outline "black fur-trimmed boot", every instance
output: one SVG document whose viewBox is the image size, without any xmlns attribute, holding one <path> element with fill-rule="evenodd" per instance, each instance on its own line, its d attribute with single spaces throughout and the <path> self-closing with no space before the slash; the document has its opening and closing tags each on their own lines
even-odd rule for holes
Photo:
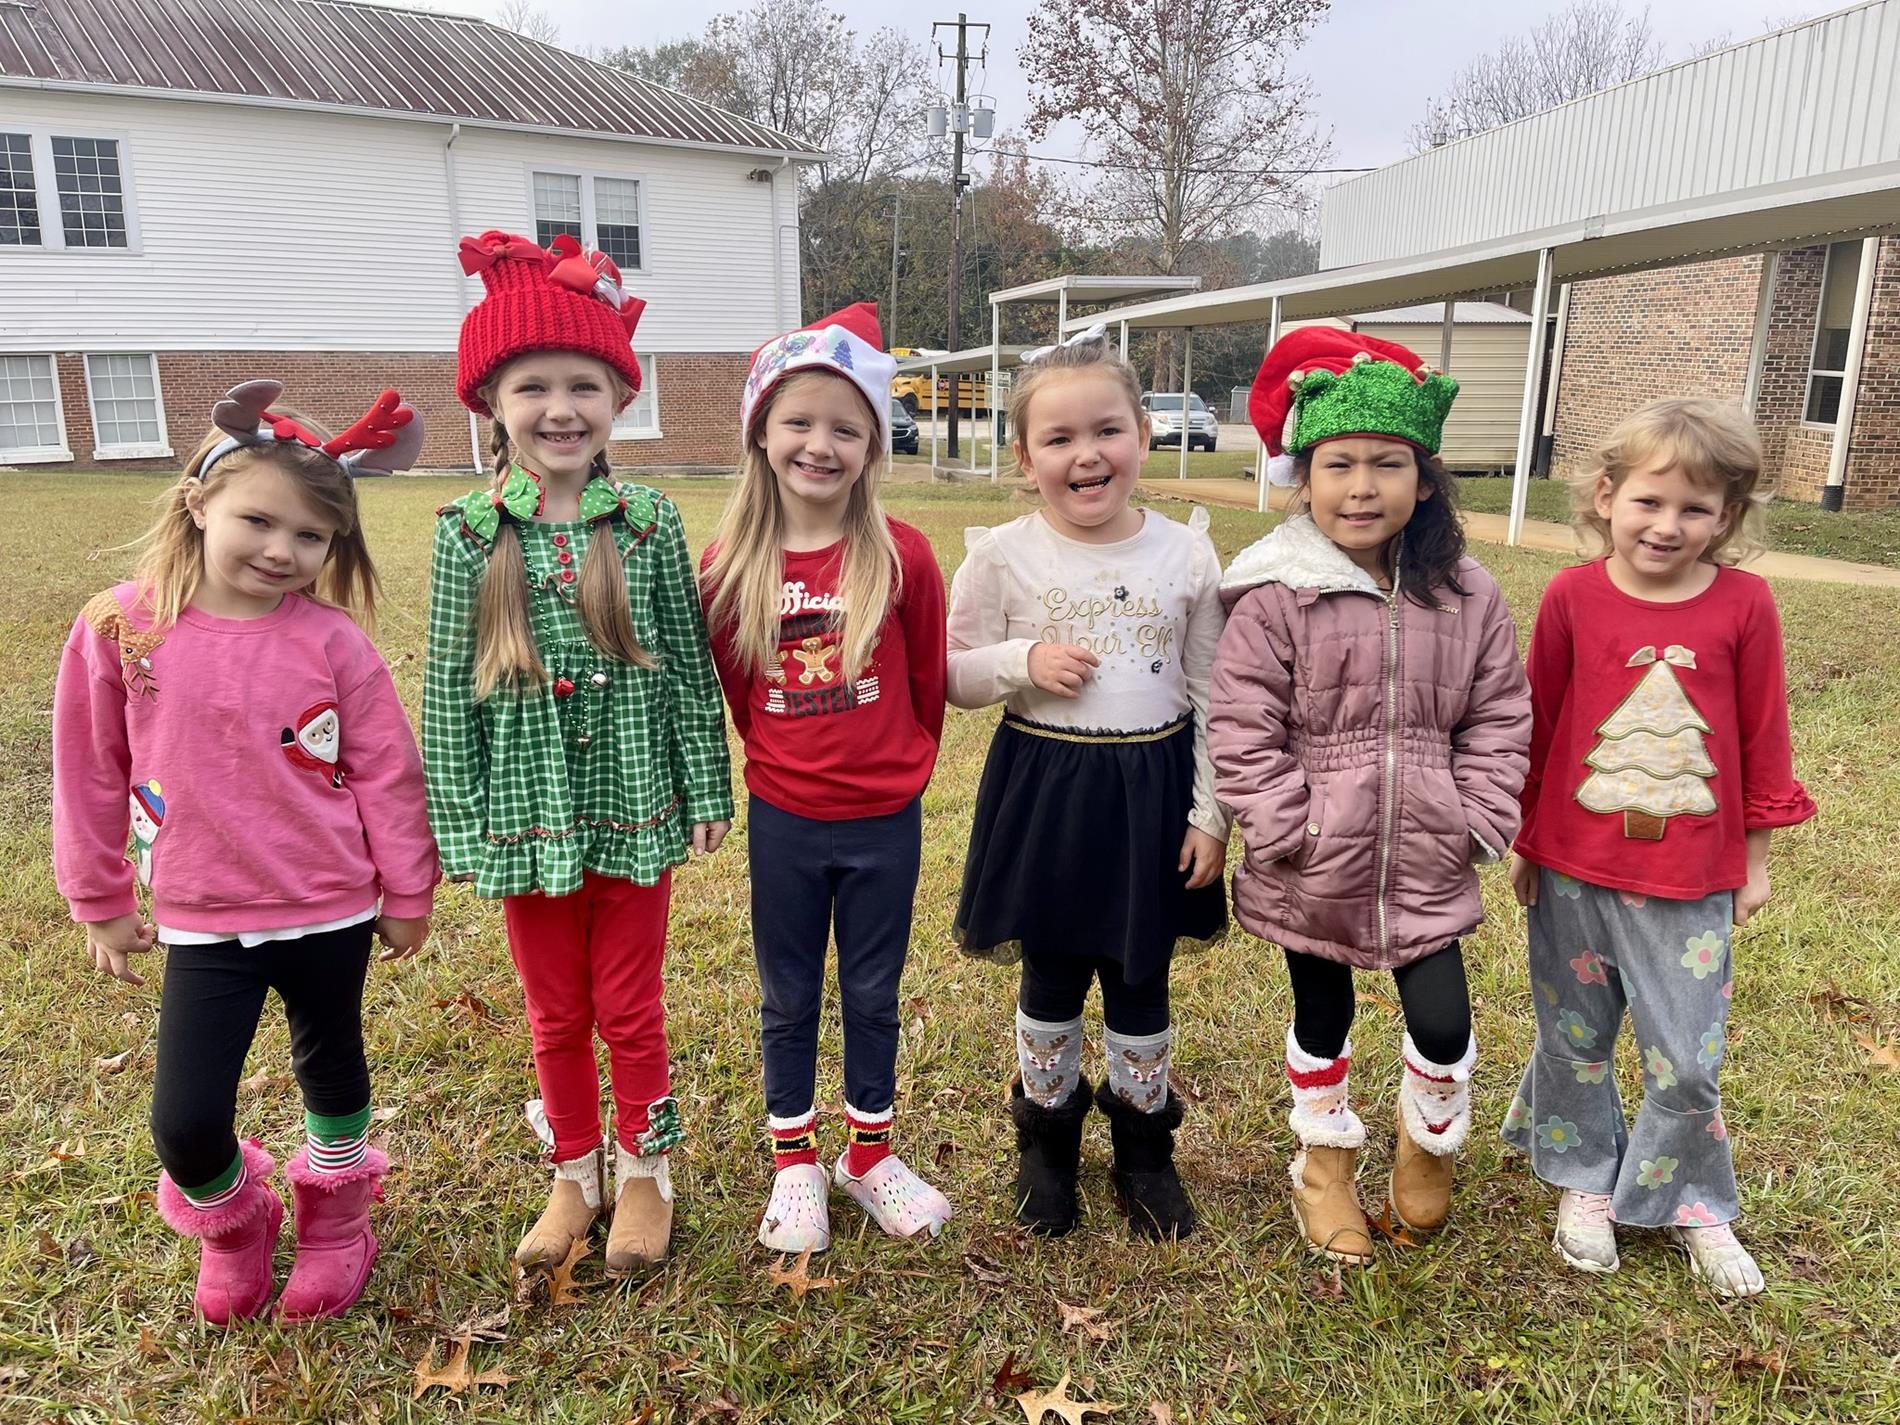
<svg viewBox="0 0 1900 1425">
<path fill-rule="evenodd" d="M 1122 1100 L 1105 1080 L 1096 1093 L 1096 1104 L 1109 1120 L 1114 1154 L 1112 1175 L 1119 1203 L 1137 1234 L 1157 1239 L 1183 1239 L 1191 1234 L 1198 1220 L 1196 1211 L 1176 1171 L 1173 1159 L 1174 1135 L 1184 1116 L 1181 1100 L 1171 1094 L 1160 1110 L 1147 1113 Z"/>
<path fill-rule="evenodd" d="M 1054 1237 L 1068 1234 L 1078 1223 L 1077 1184 L 1082 1133 L 1092 1091 L 1086 1079 L 1081 1077 L 1071 1095 L 1053 1108 L 1046 1108 L 1027 1097 L 1018 1074 L 1010 1086 L 1010 1110 L 1016 1131 L 1019 1161 L 1016 1190 L 1016 1220 L 1037 1234 Z"/>
</svg>

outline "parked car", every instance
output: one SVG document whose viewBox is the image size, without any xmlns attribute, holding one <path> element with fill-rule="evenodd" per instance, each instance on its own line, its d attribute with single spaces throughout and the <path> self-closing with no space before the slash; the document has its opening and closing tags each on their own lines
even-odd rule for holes
<svg viewBox="0 0 1900 1425">
<path fill-rule="evenodd" d="M 892 448 L 896 453 L 917 454 L 919 450 L 920 428 L 902 400 L 893 397 L 891 404 Z"/>
<path fill-rule="evenodd" d="M 1142 404 L 1151 421 L 1150 449 L 1179 445 L 1182 437 L 1182 397 L 1180 393 L 1148 392 L 1142 395 Z M 1189 449 L 1204 449 L 1211 452 L 1217 448 L 1218 424 L 1214 415 L 1199 395 L 1190 395 L 1187 414 Z"/>
</svg>

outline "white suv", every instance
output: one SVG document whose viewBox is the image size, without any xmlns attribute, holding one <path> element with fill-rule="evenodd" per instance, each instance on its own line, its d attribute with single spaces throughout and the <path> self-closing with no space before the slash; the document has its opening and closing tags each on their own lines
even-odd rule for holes
<svg viewBox="0 0 1900 1425">
<path fill-rule="evenodd" d="M 1142 395 L 1142 405 L 1151 420 L 1150 449 L 1179 445 L 1182 438 L 1182 397 L 1181 393 L 1147 392 Z M 1190 449 L 1204 449 L 1211 452 L 1217 448 L 1218 423 L 1199 395 L 1188 396 L 1187 436 Z"/>
</svg>

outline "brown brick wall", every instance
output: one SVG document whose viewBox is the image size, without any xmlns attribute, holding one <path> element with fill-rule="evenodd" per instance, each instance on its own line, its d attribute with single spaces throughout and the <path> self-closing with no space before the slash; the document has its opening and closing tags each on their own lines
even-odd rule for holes
<svg viewBox="0 0 1900 1425">
<path fill-rule="evenodd" d="M 285 382 L 287 403 L 336 430 L 354 421 L 380 389 L 393 385 L 422 412 L 428 430 L 418 468 L 469 469 L 471 462 L 468 413 L 454 396 L 455 357 L 446 353 L 325 353 L 248 351 L 158 353 L 160 385 L 173 459 L 97 461 L 81 353 L 62 352 L 56 358 L 68 444 L 78 468 L 98 464 L 114 470 L 166 470 L 179 468 L 209 428 L 210 407 L 233 385 L 265 374 Z M 736 457 L 738 400 L 749 358 L 745 353 L 659 355 L 654 358 L 662 439 L 614 442 L 607 452 L 616 469 L 688 465 L 731 467 Z M 489 431 L 483 421 L 480 437 L 486 462 Z"/>
<path fill-rule="evenodd" d="M 1739 401 L 1744 389 L 1762 258 L 1746 256 L 1573 285 L 1555 433 L 1555 463 L 1559 474 L 1592 457 L 1595 445 L 1622 415 L 1663 394 L 1694 394 Z M 1756 413 L 1768 476 L 1788 499 L 1819 500 L 1829 462 L 1834 432 L 1801 422 L 1827 248 L 1817 245 L 1780 254 Z M 1900 507 L 1900 239 L 1889 237 L 1882 243 L 1850 449 L 1844 503 L 1848 509 Z"/>
</svg>

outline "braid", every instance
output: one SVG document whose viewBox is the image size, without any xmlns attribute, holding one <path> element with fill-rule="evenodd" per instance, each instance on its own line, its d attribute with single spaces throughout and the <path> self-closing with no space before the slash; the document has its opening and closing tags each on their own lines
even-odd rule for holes
<svg viewBox="0 0 1900 1425">
<path fill-rule="evenodd" d="M 492 425 L 490 447 L 497 488 L 504 479 L 509 462 L 510 442 L 506 431 L 500 420 L 496 418 Z"/>
</svg>

